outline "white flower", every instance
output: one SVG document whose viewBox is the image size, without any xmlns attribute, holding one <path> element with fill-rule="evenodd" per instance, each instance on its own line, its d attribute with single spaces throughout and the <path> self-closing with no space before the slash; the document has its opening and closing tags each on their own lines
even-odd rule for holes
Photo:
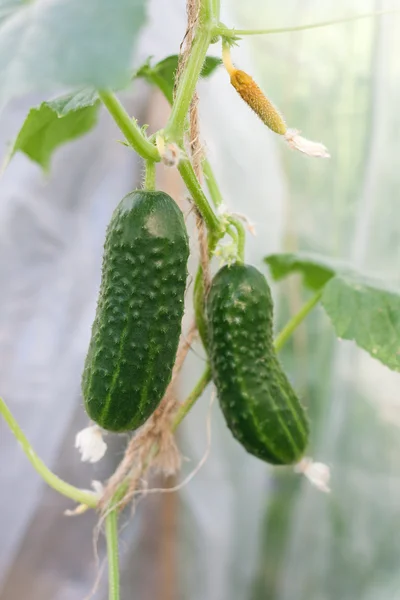
<svg viewBox="0 0 400 600">
<path fill-rule="evenodd" d="M 319 462 L 314 462 L 313 459 L 305 457 L 294 467 L 295 472 L 303 474 L 316 488 L 325 493 L 330 493 L 330 489 L 329 485 L 330 479 L 330 469 L 326 464 Z"/>
<path fill-rule="evenodd" d="M 81 454 L 81 458 L 82 462 L 89 462 L 94 463 L 99 461 L 105 454 L 107 446 L 103 439 L 103 435 L 101 429 L 96 425 L 92 425 L 78 432 L 75 439 L 75 448 L 77 448 Z"/>
<path fill-rule="evenodd" d="M 285 140 L 287 141 L 290 147 L 299 151 L 307 155 L 312 157 L 323 158 L 330 158 L 330 155 L 326 147 L 321 143 L 312 141 L 305 138 L 299 135 L 300 131 L 293 129 L 288 129 L 284 135 Z"/>
</svg>

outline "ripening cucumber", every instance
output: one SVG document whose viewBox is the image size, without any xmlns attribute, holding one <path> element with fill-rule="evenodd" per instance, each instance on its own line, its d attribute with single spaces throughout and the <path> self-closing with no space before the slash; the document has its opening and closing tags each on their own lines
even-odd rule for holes
<svg viewBox="0 0 400 600">
<path fill-rule="evenodd" d="M 104 249 L 101 284 L 96 314 L 82 379 L 82 388 L 85 407 L 89 417 L 104 429 L 117 432 L 132 430 L 142 425 L 155 410 L 163 396 L 170 380 L 178 346 L 184 307 L 184 298 L 189 250 L 188 238 L 182 213 L 172 198 L 161 191 L 134 191 L 123 198 L 115 210 L 107 230 Z"/>
<path fill-rule="evenodd" d="M 214 277 L 207 299 L 207 307 L 210 360 L 220 403 L 226 422 L 233 435 L 247 451 L 259 458 L 273 464 L 291 464 L 297 462 L 304 453 L 308 440 L 308 423 L 305 412 L 280 365 L 273 346 L 273 304 L 270 289 L 264 276 L 254 267 L 236 263 L 223 267 Z"/>
</svg>

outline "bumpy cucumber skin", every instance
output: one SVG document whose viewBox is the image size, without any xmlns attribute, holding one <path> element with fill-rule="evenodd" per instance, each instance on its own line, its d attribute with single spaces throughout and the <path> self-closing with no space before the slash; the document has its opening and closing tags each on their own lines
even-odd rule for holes
<svg viewBox="0 0 400 600">
<path fill-rule="evenodd" d="M 272 326 L 273 316 L 273 304 L 269 287 L 265 278 L 255 267 L 235 264 L 223 267 L 215 276 L 207 300 L 210 356 L 214 378 L 221 407 L 227 423 L 233 435 L 248 452 L 265 461 L 279 465 L 296 463 L 304 453 L 308 440 L 308 424 L 305 412 L 280 365 L 274 351 Z"/>
<path fill-rule="evenodd" d="M 89 417 L 104 429 L 117 432 L 133 430 L 142 425 L 155 410 L 163 396 L 170 380 L 178 345 L 184 308 L 184 298 L 189 250 L 188 239 L 182 213 L 171 197 L 160 191 L 135 191 L 125 196 L 115 210 L 108 228 L 104 249 L 101 286 L 91 339 L 82 379 L 82 388 L 85 407 Z"/>
</svg>

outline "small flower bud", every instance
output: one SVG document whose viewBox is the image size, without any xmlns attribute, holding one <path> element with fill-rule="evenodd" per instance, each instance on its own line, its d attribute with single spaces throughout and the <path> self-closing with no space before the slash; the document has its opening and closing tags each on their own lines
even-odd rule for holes
<svg viewBox="0 0 400 600">
<path fill-rule="evenodd" d="M 96 424 L 83 429 L 77 433 L 75 440 L 75 448 L 77 448 L 81 454 L 81 458 L 82 462 L 89 462 L 94 463 L 99 461 L 104 455 L 108 446 L 104 441 L 102 431 Z"/>
</svg>

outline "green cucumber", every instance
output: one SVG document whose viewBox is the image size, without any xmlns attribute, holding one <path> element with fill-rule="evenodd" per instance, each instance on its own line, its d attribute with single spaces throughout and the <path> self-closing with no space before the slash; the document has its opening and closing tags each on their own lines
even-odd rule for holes
<svg viewBox="0 0 400 600">
<path fill-rule="evenodd" d="M 234 436 L 247 451 L 259 458 L 273 464 L 295 464 L 304 453 L 308 440 L 308 423 L 305 413 L 276 356 L 273 344 L 273 304 L 270 289 L 264 276 L 254 267 L 236 263 L 223 267 L 214 277 L 207 299 L 208 333 L 210 359 L 220 404 L 228 426 Z"/>
<path fill-rule="evenodd" d="M 102 278 L 96 314 L 82 379 L 82 388 L 85 407 L 89 417 L 104 429 L 117 432 L 133 430 L 142 425 L 154 411 L 161 400 L 170 381 L 180 336 L 189 251 L 188 238 L 182 213 L 171 197 L 160 191 L 134 191 L 123 198 L 115 210 L 107 231 L 103 257 Z"/>
</svg>

